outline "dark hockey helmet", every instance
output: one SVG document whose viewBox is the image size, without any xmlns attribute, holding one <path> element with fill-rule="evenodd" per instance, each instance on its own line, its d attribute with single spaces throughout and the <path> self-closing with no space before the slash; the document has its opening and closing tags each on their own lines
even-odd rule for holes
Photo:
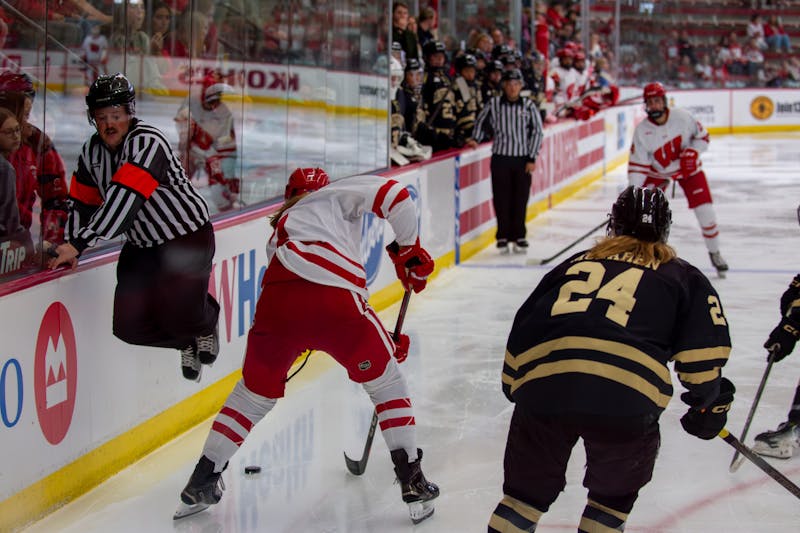
<svg viewBox="0 0 800 533">
<path fill-rule="evenodd" d="M 426 42 L 422 49 L 424 57 L 429 57 L 436 53 L 441 53 L 446 54 L 446 48 L 444 43 L 436 40 L 432 40 L 427 42 Z"/>
<path fill-rule="evenodd" d="M 613 205 L 608 225 L 608 235 L 613 236 L 629 235 L 643 241 L 667 243 L 672 219 L 668 201 L 663 191 L 657 188 L 643 188 L 631 185 L 626 188 L 619 196 Z"/>
<path fill-rule="evenodd" d="M 416 72 L 421 70 L 422 66 L 419 60 L 415 58 L 409 58 L 406 63 L 404 70 L 406 72 Z"/>
<path fill-rule="evenodd" d="M 135 114 L 135 91 L 131 82 L 121 73 L 99 76 L 92 84 L 86 97 L 87 111 L 89 122 L 94 125 L 93 112 L 98 109 L 111 106 L 124 106 L 128 114 L 132 116 Z"/>
<path fill-rule="evenodd" d="M 476 68 L 477 64 L 476 58 L 471 54 L 463 54 L 455 58 L 454 64 L 456 72 L 461 72 L 464 68 L 471 67 Z"/>
<path fill-rule="evenodd" d="M 284 198 L 287 200 L 295 196 L 309 192 L 315 191 L 329 184 L 330 180 L 326 172 L 320 168 L 297 168 L 290 175 L 286 186 Z"/>
<path fill-rule="evenodd" d="M 465 51 L 466 53 L 474 56 L 477 61 L 484 60 L 482 61 L 486 61 L 490 58 L 488 58 L 486 53 L 479 49 L 474 48 L 470 48 Z"/>
<path fill-rule="evenodd" d="M 497 60 L 488 61 L 484 71 L 488 74 L 494 72 L 501 72 L 505 69 L 503 63 Z"/>
<path fill-rule="evenodd" d="M 33 99 L 36 94 L 32 78 L 26 73 L 17 73 L 9 71 L 3 71 L 0 75 L 0 91 L 17 92 L 23 93 L 28 97 Z"/>
<path fill-rule="evenodd" d="M 504 44 L 498 44 L 493 47 L 492 52 L 492 58 L 496 60 L 501 58 L 503 56 L 512 54 L 512 49 L 508 45 Z"/>
<path fill-rule="evenodd" d="M 502 81 L 516 80 L 521 82 L 525 81 L 524 80 L 521 70 L 515 68 L 513 69 L 505 70 L 502 75 L 501 80 Z"/>
</svg>

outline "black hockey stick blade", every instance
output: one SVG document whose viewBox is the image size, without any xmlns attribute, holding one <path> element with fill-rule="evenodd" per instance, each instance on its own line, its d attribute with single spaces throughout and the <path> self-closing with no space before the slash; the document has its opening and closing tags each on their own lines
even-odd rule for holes
<svg viewBox="0 0 800 533">
<path fill-rule="evenodd" d="M 800 488 L 771 465 L 759 455 L 743 444 L 726 429 L 723 428 L 718 435 L 733 447 L 743 456 L 752 462 L 763 471 L 800 500 Z"/>
<path fill-rule="evenodd" d="M 770 351 L 770 354 L 767 366 L 763 374 L 758 388 L 744 426 L 741 433 L 741 439 L 743 442 L 746 437 L 764 389 L 768 377 L 774 361 L 774 352 Z M 740 457 L 740 453 L 737 449 L 733 456 L 729 468 L 729 473 L 735 473 L 744 461 L 744 457 Z"/>
<path fill-rule="evenodd" d="M 354 475 L 359 476 L 365 472 L 371 449 L 372 443 L 378 422 L 378 415 L 376 410 L 373 415 L 361 459 L 357 460 L 351 459 L 345 452 L 344 456 L 347 469 Z"/>
<path fill-rule="evenodd" d="M 369 457 L 374 436 L 378 422 L 378 416 L 377 411 L 374 411 L 369 430 L 362 455 L 359 460 L 350 459 L 345 452 L 344 456 L 347 469 L 353 474 L 358 476 L 364 474 Z M 406 290 L 403 297 L 393 333 L 393 338 L 396 342 L 399 338 L 410 300 L 411 290 Z"/>
<path fill-rule="evenodd" d="M 603 222 L 578 238 L 570 244 L 553 255 L 547 258 L 541 259 L 537 259 L 533 258 L 526 261 L 526 264 L 531 265 L 543 265 L 552 261 L 590 236 L 594 233 L 608 224 L 608 220 L 604 220 Z"/>
</svg>

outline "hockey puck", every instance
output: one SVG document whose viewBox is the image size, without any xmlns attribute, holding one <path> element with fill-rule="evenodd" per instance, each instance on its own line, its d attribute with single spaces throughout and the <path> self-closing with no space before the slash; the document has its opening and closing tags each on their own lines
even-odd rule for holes
<svg viewBox="0 0 800 533">
<path fill-rule="evenodd" d="M 249 475 L 261 473 L 261 467 L 256 465 L 252 465 L 250 466 L 246 466 L 244 469 L 244 473 Z"/>
</svg>

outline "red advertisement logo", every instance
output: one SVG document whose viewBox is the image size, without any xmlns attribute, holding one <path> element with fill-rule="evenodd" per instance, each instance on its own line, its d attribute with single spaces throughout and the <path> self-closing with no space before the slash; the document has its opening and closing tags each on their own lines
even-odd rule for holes
<svg viewBox="0 0 800 533">
<path fill-rule="evenodd" d="M 47 309 L 41 322 L 35 350 L 34 377 L 34 388 L 37 413 L 40 426 L 45 437 L 49 443 L 55 445 L 62 441 L 70 426 L 75 404 L 77 381 L 77 355 L 74 329 L 67 309 L 59 302 L 55 302 Z"/>
</svg>

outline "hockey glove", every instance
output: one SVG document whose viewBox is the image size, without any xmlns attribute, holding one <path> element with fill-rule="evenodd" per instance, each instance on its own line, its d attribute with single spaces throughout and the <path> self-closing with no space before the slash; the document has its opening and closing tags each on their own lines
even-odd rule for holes
<svg viewBox="0 0 800 533">
<path fill-rule="evenodd" d="M 692 148 L 687 148 L 680 154 L 680 167 L 684 178 L 687 178 L 693 175 L 699 171 L 702 162 L 699 159 L 699 152 Z"/>
<path fill-rule="evenodd" d="M 800 336 L 800 326 L 793 321 L 787 318 L 783 318 L 779 324 L 770 334 L 764 345 L 773 354 L 773 361 L 776 362 L 780 361 L 792 352 Z"/>
<path fill-rule="evenodd" d="M 683 429 L 688 433 L 701 439 L 708 440 L 715 438 L 724 427 L 727 421 L 727 415 L 734 397 L 735 387 L 728 379 L 723 377 L 720 381 L 720 391 L 718 396 L 711 404 L 704 408 L 691 407 L 680 420 Z M 680 396 L 683 401 L 691 404 L 691 393 L 686 392 Z"/>
<path fill-rule="evenodd" d="M 421 292 L 426 286 L 428 276 L 434 271 L 434 262 L 426 250 L 420 246 L 418 238 L 414 244 L 407 246 L 401 246 L 395 241 L 386 246 L 386 249 L 395 266 L 397 276 L 403 286 L 407 290 L 412 290 L 416 293 Z"/>
<path fill-rule="evenodd" d="M 398 338 L 395 342 L 395 346 L 394 357 L 398 363 L 402 363 L 407 359 L 410 342 L 409 336 L 401 333 Z"/>
<path fill-rule="evenodd" d="M 788 311 L 793 307 L 792 303 L 796 300 L 800 299 L 800 274 L 797 274 L 781 297 L 780 302 L 780 312 L 782 317 L 786 316 Z M 797 305 L 800 306 L 800 301 Z"/>
</svg>

